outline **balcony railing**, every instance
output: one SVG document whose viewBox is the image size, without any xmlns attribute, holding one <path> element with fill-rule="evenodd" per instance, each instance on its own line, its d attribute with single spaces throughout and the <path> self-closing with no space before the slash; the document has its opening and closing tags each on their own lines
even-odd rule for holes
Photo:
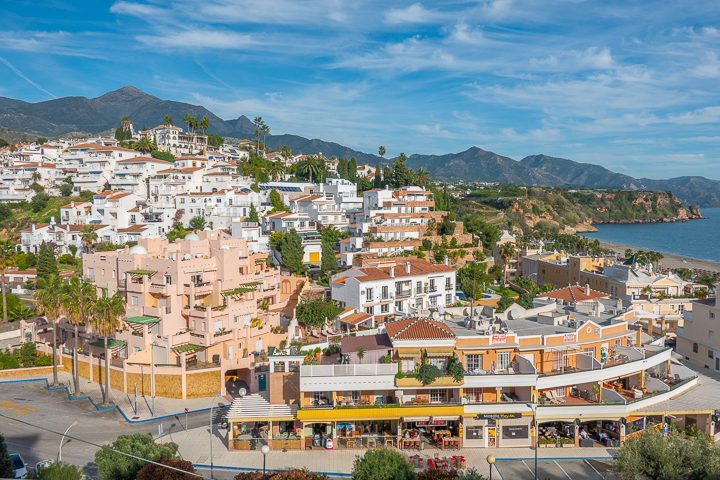
<svg viewBox="0 0 720 480">
<path fill-rule="evenodd" d="M 304 365 L 300 367 L 301 376 L 308 377 L 329 377 L 352 376 L 365 376 L 388 375 L 395 375 L 397 372 L 397 364 L 393 363 L 387 364 L 359 364 L 337 365 Z"/>
</svg>

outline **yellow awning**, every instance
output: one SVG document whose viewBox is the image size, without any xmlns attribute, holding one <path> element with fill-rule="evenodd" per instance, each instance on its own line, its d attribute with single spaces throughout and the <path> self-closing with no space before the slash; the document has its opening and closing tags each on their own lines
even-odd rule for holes
<svg viewBox="0 0 720 480">
<path fill-rule="evenodd" d="M 403 417 L 431 417 L 438 418 L 443 416 L 457 418 L 463 415 L 464 409 L 463 405 L 453 406 L 432 405 L 412 406 L 403 406 L 368 408 L 346 408 L 324 409 L 302 409 L 298 410 L 297 415 L 298 420 L 305 422 L 323 422 L 363 420 L 398 420 Z"/>
</svg>

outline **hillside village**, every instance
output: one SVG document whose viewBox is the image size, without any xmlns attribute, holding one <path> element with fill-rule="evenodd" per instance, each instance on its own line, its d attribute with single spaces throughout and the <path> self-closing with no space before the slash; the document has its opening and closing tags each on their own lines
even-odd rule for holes
<svg viewBox="0 0 720 480">
<path fill-rule="evenodd" d="M 186 130 L 167 118 L 158 126 L 136 132 L 125 120 L 112 138 L 57 139 L 7 146 L 2 151 L 3 293 L 7 292 L 4 321 L 17 320 L 21 338 L 36 343 L 39 353 L 59 355 L 61 365 L 73 365 L 74 389 L 80 390 L 79 378 L 105 382 L 105 389 L 129 394 L 151 365 L 150 388 L 154 396 L 183 400 L 220 395 L 228 401 L 226 450 L 254 450 L 260 440 L 280 449 L 354 449 L 383 445 L 401 449 L 522 447 L 545 442 L 572 447 L 617 446 L 641 432 L 669 422 L 718 438 L 713 400 L 720 384 L 680 362 L 673 352 L 697 368 L 720 372 L 719 346 L 705 340 L 698 324 L 718 312 L 720 305 L 712 293 L 717 277 L 662 268 L 662 256 L 653 252 L 613 253 L 565 228 L 594 220 L 587 217 L 570 219 L 560 203 L 584 194 L 597 213 L 600 201 L 617 201 L 624 193 L 545 192 L 492 184 L 470 187 L 435 183 L 423 169 L 410 170 L 403 155 L 379 165 L 264 148 L 262 119 L 256 119 L 256 138 L 230 144 L 206 134 L 207 122 L 189 117 Z M 692 218 L 678 201 L 650 193 L 632 194 L 643 200 L 626 202 L 667 220 Z M 71 304 L 115 300 L 114 322 L 102 323 L 96 314 L 75 315 Z M 67 306 L 51 307 L 48 292 L 66 292 Z M 62 350 L 55 352 L 47 322 L 57 324 Z M 85 298 L 72 289 L 74 280 L 91 287 Z M 106 374 L 89 367 L 104 357 Z M 701 406 L 686 407 L 699 397 L 708 398 Z"/>
</svg>

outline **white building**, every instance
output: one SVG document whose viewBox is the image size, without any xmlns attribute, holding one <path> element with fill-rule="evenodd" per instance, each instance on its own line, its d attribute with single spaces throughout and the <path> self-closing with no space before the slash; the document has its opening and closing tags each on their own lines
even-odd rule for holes
<svg viewBox="0 0 720 480">
<path fill-rule="evenodd" d="M 442 309 L 455 303 L 456 299 L 456 272 L 452 267 L 442 264 L 433 264 L 421 259 L 407 257 L 373 262 L 334 275 L 330 282 L 332 299 L 338 301 L 341 306 L 352 307 L 360 313 L 365 313 L 375 316 L 376 320 L 383 321 L 390 317 L 400 317 L 418 314 L 429 309 Z"/>
<path fill-rule="evenodd" d="M 159 150 L 168 151 L 174 154 L 191 154 L 204 153 L 208 146 L 207 144 L 208 136 L 192 132 L 185 132 L 180 128 L 173 125 L 159 125 L 149 130 L 139 131 L 140 138 L 147 138 L 155 143 Z"/>
</svg>

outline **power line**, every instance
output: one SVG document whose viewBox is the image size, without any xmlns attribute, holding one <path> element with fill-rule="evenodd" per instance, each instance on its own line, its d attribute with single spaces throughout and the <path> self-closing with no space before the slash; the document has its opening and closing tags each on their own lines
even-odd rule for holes
<svg viewBox="0 0 720 480">
<path fill-rule="evenodd" d="M 152 460 L 147 459 L 103 445 L 98 444 L 69 435 L 63 435 L 67 438 L 102 449 L 106 449 L 119 454 L 138 460 L 152 464 L 189 475 L 206 480 L 210 480 L 209 477 L 205 477 L 197 473 L 190 472 L 168 465 L 163 464 Z M 33 424 L 29 422 L 0 413 L 0 417 L 46 432 L 61 436 L 64 434 L 48 428 Z"/>
</svg>

